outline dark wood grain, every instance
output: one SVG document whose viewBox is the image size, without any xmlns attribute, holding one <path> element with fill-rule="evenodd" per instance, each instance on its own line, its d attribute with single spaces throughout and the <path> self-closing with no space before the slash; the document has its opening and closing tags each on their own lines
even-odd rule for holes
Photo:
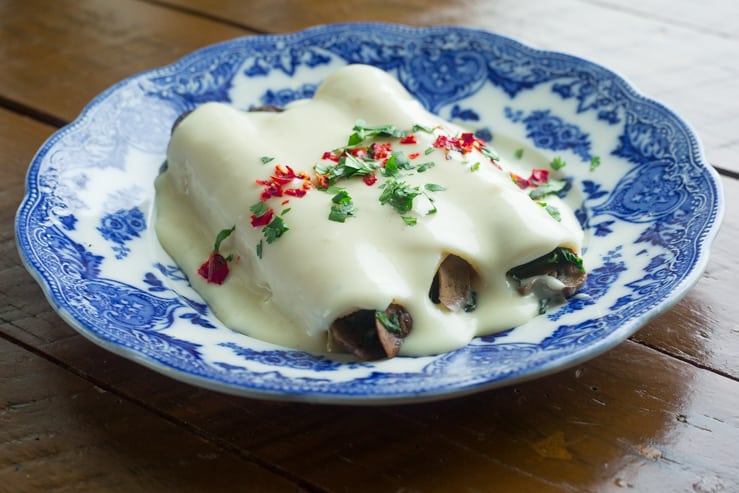
<svg viewBox="0 0 739 493">
<path fill-rule="evenodd" d="M 171 63 L 186 54 L 203 46 L 246 34 L 248 31 L 147 3 L 133 1 L 111 2 L 104 0 L 62 0 L 51 3 L 40 0 L 0 2 L 0 74 L 0 97 L 8 104 L 21 107 L 30 112 L 36 112 L 55 122 L 70 122 L 94 96 L 123 79 L 139 72 Z"/>
<path fill-rule="evenodd" d="M 114 491 L 175 491 L 186 492 L 219 491 L 223 492 L 244 491 L 243 485 L 249 485 L 251 491 L 297 491 L 296 484 L 239 456 L 193 434 L 152 412 L 122 399 L 7 341 L 0 339 L 0 449 L 0 490 L 16 493 L 39 491 L 64 491 L 87 492 Z"/>
<path fill-rule="evenodd" d="M 724 492 L 739 490 L 739 468 L 735 455 L 739 434 L 739 320 L 736 245 L 739 240 L 739 122 L 739 29 L 735 21 L 738 7 L 730 3 L 651 0 L 628 6 L 614 0 L 482 1 L 256 0 L 69 1 L 55 2 L 10 0 L 0 3 L 0 269 L 0 491 L 394 491 L 663 491 Z M 21 264 L 13 238 L 13 217 L 23 194 L 25 171 L 34 153 L 58 126 L 74 118 L 92 97 L 124 77 L 171 62 L 190 51 L 218 41 L 256 32 L 286 32 L 315 24 L 345 21 L 390 21 L 416 25 L 451 24 L 481 27 L 510 35 L 535 46 L 580 54 L 621 72 L 645 92 L 674 108 L 698 130 L 710 161 L 724 169 L 727 214 L 705 273 L 685 298 L 615 349 L 586 363 L 531 382 L 448 401 L 405 406 L 341 407 L 260 401 L 226 395 L 180 383 L 94 346 L 61 320 Z"/>
</svg>

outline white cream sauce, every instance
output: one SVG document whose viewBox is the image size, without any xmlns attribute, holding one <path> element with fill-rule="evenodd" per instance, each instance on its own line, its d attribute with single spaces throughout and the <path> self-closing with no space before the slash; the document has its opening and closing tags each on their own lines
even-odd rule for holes
<svg viewBox="0 0 739 493">
<path fill-rule="evenodd" d="M 385 309 L 392 301 L 406 307 L 413 319 L 413 329 L 401 348 L 402 355 L 425 355 L 448 351 L 466 345 L 474 336 L 492 333 L 524 323 L 538 314 L 538 301 L 534 295 L 521 296 L 506 278 L 506 271 L 565 245 L 579 253 L 583 234 L 572 212 L 554 197 L 545 199 L 559 208 L 563 221 L 555 220 L 513 183 L 507 171 L 500 171 L 478 152 L 465 155 L 452 151 L 448 160 L 440 149 L 424 155 L 442 129 L 432 135 L 416 131 L 417 144 L 400 145 L 392 140 L 394 149 L 420 154 L 417 162 L 435 161 L 434 168 L 402 177 L 409 185 L 424 187 L 428 182 L 445 186 L 445 191 L 427 192 L 439 212 L 425 216 L 431 204 L 422 194 L 413 201 L 417 224 L 409 227 L 391 206 L 379 204 L 381 178 L 371 187 L 357 177 L 340 183 L 351 195 L 358 212 L 343 223 L 328 221 L 332 194 L 312 189 L 304 198 L 291 198 L 284 219 L 290 230 L 271 244 L 264 243 L 262 259 L 257 257 L 256 245 L 263 239 L 261 229 L 252 227 L 249 208 L 258 201 L 262 187 L 255 182 L 269 177 L 278 163 L 312 174 L 323 153 L 345 145 L 357 118 L 371 125 L 391 124 L 406 130 L 417 124 L 440 127 L 452 137 L 464 130 L 427 112 L 393 77 L 378 69 L 357 65 L 338 70 L 321 85 L 312 99 L 294 103 L 281 113 L 246 113 L 216 102 L 202 105 L 181 122 L 173 134 L 168 151 L 168 170 L 157 179 L 157 208 L 156 229 L 161 242 L 219 318 L 228 327 L 265 341 L 314 352 L 325 352 L 327 328 L 337 318 L 359 309 Z M 428 291 L 440 262 L 451 252 L 468 261 L 478 272 L 478 309 L 468 313 L 453 313 L 430 301 Z M 236 255 L 224 285 L 209 284 L 195 272 L 211 252 L 216 233 L 235 224 L 235 232 L 221 244 L 221 253 Z M 280 213 L 280 199 L 274 198 L 267 203 Z M 263 155 L 276 158 L 269 165 L 261 162 Z M 479 160 L 479 170 L 470 169 Z"/>
</svg>

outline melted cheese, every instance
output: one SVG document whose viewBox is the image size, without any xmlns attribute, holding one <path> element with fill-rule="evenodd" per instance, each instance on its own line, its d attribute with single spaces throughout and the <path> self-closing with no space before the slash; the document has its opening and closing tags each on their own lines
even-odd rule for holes
<svg viewBox="0 0 739 493">
<path fill-rule="evenodd" d="M 393 302 L 403 305 L 413 317 L 413 329 L 402 345 L 401 355 L 427 355 L 451 350 L 467 344 L 474 337 L 523 324 L 539 312 L 535 295 L 521 296 L 506 278 L 506 271 L 565 245 L 579 253 L 583 235 L 572 213 L 561 203 L 562 222 L 557 221 L 513 184 L 508 173 L 500 171 L 479 153 L 466 155 L 438 150 L 424 155 L 440 132 L 455 136 L 464 131 L 426 111 L 395 79 L 379 69 L 357 65 L 338 70 L 321 85 L 312 99 L 291 104 L 283 113 L 246 113 L 220 103 L 203 104 L 175 129 L 168 151 L 168 170 L 157 179 L 157 208 L 156 229 L 161 242 L 219 318 L 228 327 L 269 342 L 315 352 L 325 351 L 327 329 L 335 319 L 359 309 L 383 309 Z M 257 257 L 256 246 L 263 239 L 261 230 L 250 225 L 250 207 L 258 201 L 262 187 L 255 182 L 268 178 L 277 162 L 311 174 L 324 152 L 344 146 L 357 118 L 371 125 L 392 124 L 401 129 L 409 129 L 415 124 L 438 128 L 434 134 L 416 132 L 417 144 L 392 145 L 408 154 L 420 153 L 419 161 L 436 163 L 427 171 L 402 177 L 409 185 L 422 187 L 429 183 L 444 185 L 446 190 L 426 193 L 435 200 L 436 214 L 426 214 L 432 206 L 424 194 L 415 198 L 412 214 L 418 218 L 416 226 L 408 226 L 391 206 L 379 204 L 380 182 L 370 187 L 358 178 L 341 181 L 357 208 L 356 215 L 341 223 L 328 220 L 332 194 L 313 189 L 303 198 L 290 198 L 290 211 L 283 216 L 290 230 L 271 244 L 263 243 L 263 258 Z M 463 258 L 477 270 L 478 308 L 472 312 L 450 312 L 429 300 L 429 289 L 439 264 L 450 252 Z M 235 232 L 220 246 L 224 255 L 235 254 L 229 277 L 223 285 L 209 284 L 195 273 L 210 252 L 217 231 L 236 225 Z M 269 205 L 281 212 L 280 199 L 270 199 Z M 276 158 L 269 165 L 261 162 L 263 155 Z M 470 169 L 477 160 L 482 163 L 477 171 Z"/>
</svg>

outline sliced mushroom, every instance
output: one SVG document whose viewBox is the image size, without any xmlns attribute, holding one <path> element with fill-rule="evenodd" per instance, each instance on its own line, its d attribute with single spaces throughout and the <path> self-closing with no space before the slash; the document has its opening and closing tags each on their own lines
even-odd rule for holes
<svg viewBox="0 0 739 493">
<path fill-rule="evenodd" d="M 412 328 L 412 317 L 403 307 L 397 304 L 391 304 L 385 311 L 363 310 L 358 310 L 344 317 L 335 320 L 329 329 L 329 350 L 333 352 L 344 352 L 353 354 L 362 360 L 368 361 L 394 357 L 398 354 L 404 339 L 410 332 Z"/>
<path fill-rule="evenodd" d="M 392 358 L 398 354 L 405 338 L 411 331 L 413 322 L 409 313 L 401 306 L 397 304 L 392 304 L 383 312 L 379 312 L 375 314 L 375 324 L 379 341 L 387 358 Z"/>
<path fill-rule="evenodd" d="M 434 278 L 429 294 L 430 299 L 435 303 L 439 303 L 451 311 L 474 311 L 476 295 L 472 288 L 473 279 L 475 275 L 475 271 L 469 263 L 457 255 L 450 254 L 441 263 Z"/>
<path fill-rule="evenodd" d="M 249 108 L 248 112 L 283 112 L 284 108 L 274 105 L 263 105 L 261 106 L 253 107 Z"/>
<path fill-rule="evenodd" d="M 533 291 L 540 298 L 567 298 L 572 296 L 585 282 L 587 278 L 587 272 L 582 268 L 581 260 L 572 250 L 564 248 L 557 248 L 548 254 L 510 270 L 507 274 L 518 283 L 519 292 L 527 294 Z"/>
</svg>

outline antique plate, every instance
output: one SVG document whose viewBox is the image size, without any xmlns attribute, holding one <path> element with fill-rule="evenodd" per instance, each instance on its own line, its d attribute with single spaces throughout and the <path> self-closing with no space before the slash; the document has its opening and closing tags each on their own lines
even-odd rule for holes
<svg viewBox="0 0 739 493">
<path fill-rule="evenodd" d="M 27 176 L 27 194 L 17 213 L 16 236 L 22 259 L 54 307 L 66 321 L 95 343 L 165 374 L 196 385 L 249 397 L 333 403 L 391 403 L 441 399 L 530 379 L 577 364 L 618 344 L 650 319 L 675 303 L 701 276 L 723 211 L 721 186 L 713 169 L 707 165 L 695 133 L 670 110 L 638 93 L 618 75 L 594 63 L 563 54 L 537 50 L 492 33 L 453 27 L 414 28 L 382 24 L 324 25 L 293 34 L 240 38 L 200 50 L 172 64 L 122 81 L 94 99 L 74 122 L 54 134 L 35 155 Z M 565 159 L 572 186 L 569 195 L 588 236 L 585 258 L 590 274 L 581 296 L 525 325 L 494 336 L 478 338 L 462 349 L 436 356 L 367 363 L 341 362 L 268 344 L 226 329 L 211 313 L 161 247 L 152 231 L 153 181 L 165 155 L 171 124 L 180 113 L 208 100 L 226 101 L 241 109 L 263 104 L 280 104 L 311 95 L 325 75 L 350 62 L 376 65 L 396 76 L 426 107 L 446 118 L 468 126 L 505 151 L 518 146 Z M 601 165 L 591 170 L 594 156 L 601 159 Z"/>
</svg>

